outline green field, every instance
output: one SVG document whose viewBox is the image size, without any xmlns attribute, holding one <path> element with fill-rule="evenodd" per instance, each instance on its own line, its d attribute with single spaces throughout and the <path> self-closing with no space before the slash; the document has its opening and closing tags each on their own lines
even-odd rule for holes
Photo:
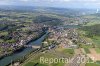
<svg viewBox="0 0 100 66">
<path fill-rule="evenodd" d="M 36 63 L 32 62 L 28 62 L 25 66 L 36 66 L 34 65 L 39 66 L 48 66 L 48 65 Z"/>
<path fill-rule="evenodd" d="M 90 52 L 88 48 L 84 48 L 85 51 L 88 55 Z"/>
<path fill-rule="evenodd" d="M 100 64 L 100 61 L 96 61 L 97 64 Z"/>
<path fill-rule="evenodd" d="M 74 49 L 66 49 L 64 50 L 63 51 L 63 52 L 69 54 L 73 55 L 74 53 Z"/>
<path fill-rule="evenodd" d="M 97 46 L 98 47 L 100 48 L 100 36 L 93 36 L 93 38 L 92 39 Z"/>
<path fill-rule="evenodd" d="M 57 50 L 61 48 L 58 48 L 54 50 L 45 51 L 47 52 L 43 53 L 41 52 L 31 56 L 28 60 L 27 58 L 27 62 L 26 60 L 22 65 L 23 66 L 36 66 L 34 65 L 39 66 L 64 66 L 64 63 L 63 63 L 61 58 L 65 57 L 66 58 L 72 57 L 74 54 L 74 49 L 64 49 L 61 51 Z M 42 62 L 46 60 L 43 60 L 41 63 L 40 60 L 41 56 L 42 58 L 46 58 L 51 59 L 51 58 L 56 59 L 54 58 L 59 59 L 60 59 L 60 62 L 54 63 L 55 62 L 51 63 L 46 63 Z"/>
<path fill-rule="evenodd" d="M 100 66 L 99 64 L 93 63 L 87 63 L 86 66 Z"/>
<path fill-rule="evenodd" d="M 34 56 L 33 54 L 32 58 L 31 58 L 27 61 L 22 66 L 35 66 L 36 65 L 36 66 L 47 66 L 50 65 L 50 66 L 63 66 L 65 64 L 61 62 L 61 63 L 44 63 L 44 62 L 40 62 L 40 59 L 42 56 L 43 58 L 48 58 L 48 59 L 51 59 L 51 58 L 60 58 L 60 55 L 63 55 L 57 52 L 57 54 L 54 53 L 53 52 L 50 52 L 50 53 L 49 52 L 48 53 L 41 53 Z M 59 55 L 60 54 L 60 55 Z"/>
<path fill-rule="evenodd" d="M 99 53 L 100 53 L 100 48 L 95 48 L 96 52 Z"/>
<path fill-rule="evenodd" d="M 98 24 L 100 24 L 100 22 L 97 20 L 92 20 L 92 21 L 88 23 L 85 25 L 83 26 L 90 26 Z"/>
<path fill-rule="evenodd" d="M 64 64 L 62 63 L 54 63 L 56 64 L 52 64 L 52 66 L 64 66 Z"/>
</svg>

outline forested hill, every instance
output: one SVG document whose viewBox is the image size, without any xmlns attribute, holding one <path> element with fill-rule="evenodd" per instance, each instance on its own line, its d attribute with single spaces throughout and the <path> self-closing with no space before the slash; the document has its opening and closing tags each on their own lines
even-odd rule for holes
<svg viewBox="0 0 100 66">
<path fill-rule="evenodd" d="M 64 21 L 58 18 L 50 17 L 42 15 L 39 16 L 37 16 L 34 20 L 35 23 L 42 23 L 52 25 L 61 25 L 62 23 Z"/>
<path fill-rule="evenodd" d="M 96 24 L 96 25 L 89 26 L 85 26 L 80 29 L 87 31 L 89 37 L 94 35 L 95 36 L 100 36 L 100 24 Z"/>
</svg>

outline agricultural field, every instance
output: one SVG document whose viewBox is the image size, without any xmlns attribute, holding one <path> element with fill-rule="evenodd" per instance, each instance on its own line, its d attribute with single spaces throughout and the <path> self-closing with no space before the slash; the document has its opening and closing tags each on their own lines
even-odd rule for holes
<svg viewBox="0 0 100 66">
<path fill-rule="evenodd" d="M 93 63 L 87 63 L 86 66 L 100 66 L 99 64 Z"/>
<path fill-rule="evenodd" d="M 100 13 L 99 9 L 95 9 L 98 7 L 96 7 L 93 9 L 88 9 L 84 7 L 79 6 L 75 7 L 69 5 L 70 3 L 66 5 L 69 8 L 65 8 L 65 6 L 66 0 L 58 1 L 55 0 L 48 2 L 50 0 L 43 0 L 43 2 L 38 0 L 34 1 L 35 0 L 20 0 L 12 1 L 9 0 L 11 3 L 7 5 L 5 1 L 0 1 L 0 61 L 0 66 L 79 66 L 83 63 L 81 62 L 77 63 L 79 60 L 76 58 L 82 58 L 83 61 L 82 55 L 85 59 L 84 61 L 87 62 L 88 60 L 90 61 L 94 61 L 94 63 L 86 63 L 83 66 L 87 65 L 85 66 L 100 66 Z M 81 3 L 81 1 L 77 0 L 76 3 L 75 1 L 70 1 L 73 5 L 77 5 L 77 2 Z M 69 62 L 73 62 L 71 63 L 63 63 L 62 60 L 66 61 L 65 60 L 64 58 L 67 58 Z M 55 59 L 57 61 L 57 59 L 61 59 L 58 62 L 51 62 L 52 59 Z M 5 6 L 1 6 L 2 5 L 1 3 L 6 4 Z M 51 2 L 51 4 L 53 5 L 49 6 Z M 89 59 L 88 59 L 85 57 L 89 57 Z M 74 2 L 75 2 L 75 4 L 73 4 Z"/>
<path fill-rule="evenodd" d="M 90 53 L 89 48 L 84 48 L 84 49 L 87 55 L 88 54 Z"/>
<path fill-rule="evenodd" d="M 100 48 L 95 48 L 96 51 L 99 55 L 100 51 Z"/>
<path fill-rule="evenodd" d="M 61 59 L 59 58 L 67 57 L 65 58 L 72 57 L 74 53 L 74 50 L 72 49 L 64 49 L 61 51 L 60 49 L 60 52 L 58 47 L 57 49 L 53 50 L 48 50 L 48 51 L 44 53 L 40 53 L 36 55 L 32 56 L 33 57 L 27 60 L 29 61 L 25 61 L 23 65 L 21 66 L 30 66 L 28 65 L 33 66 L 33 65 L 42 66 L 49 66 L 47 65 L 54 66 L 62 66 L 66 63 L 64 63 L 61 61 L 57 63 L 46 63 L 40 62 L 40 59 L 41 57 L 51 59 L 52 58 L 56 59 L 55 58 Z M 55 52 L 56 52 L 56 53 L 55 54 Z M 34 60 L 35 60 L 35 61 L 34 62 Z M 45 61 L 45 60 L 44 59 L 44 61 Z"/>
</svg>

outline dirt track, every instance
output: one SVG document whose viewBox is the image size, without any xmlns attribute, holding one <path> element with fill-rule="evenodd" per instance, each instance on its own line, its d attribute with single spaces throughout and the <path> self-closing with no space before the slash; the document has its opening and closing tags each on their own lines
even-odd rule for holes
<svg viewBox="0 0 100 66">
<path fill-rule="evenodd" d="M 89 54 L 87 54 L 92 60 L 97 61 L 99 60 L 100 62 L 100 54 L 97 54 L 94 48 L 90 48 L 92 49 L 89 49 L 91 53 Z"/>
</svg>

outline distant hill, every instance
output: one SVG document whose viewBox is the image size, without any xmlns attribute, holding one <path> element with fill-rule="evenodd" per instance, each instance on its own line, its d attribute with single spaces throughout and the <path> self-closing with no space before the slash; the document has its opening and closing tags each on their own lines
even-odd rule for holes
<svg viewBox="0 0 100 66">
<path fill-rule="evenodd" d="M 55 13 L 59 15 L 67 16 L 71 16 L 71 17 L 75 15 L 76 16 L 87 14 L 95 13 L 97 11 L 94 9 L 83 9 L 75 8 L 77 9 L 73 8 L 75 9 L 67 8 L 61 8 L 47 7 L 43 7 L 29 6 L 12 6 L 14 5 L 5 6 L 7 5 L 3 6 L 0 5 L 0 10 L 10 10 L 17 11 L 15 10 L 20 11 L 29 11 L 36 12 L 49 13 L 47 12 Z"/>
</svg>

